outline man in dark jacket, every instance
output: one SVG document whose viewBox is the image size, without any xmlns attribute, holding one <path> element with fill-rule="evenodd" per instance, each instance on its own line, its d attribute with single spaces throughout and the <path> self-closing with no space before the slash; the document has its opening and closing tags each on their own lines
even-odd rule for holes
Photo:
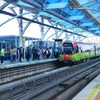
<svg viewBox="0 0 100 100">
<path fill-rule="evenodd" d="M 30 53 L 31 51 L 29 47 L 27 47 L 26 54 L 26 58 L 28 62 L 30 58 Z"/>
</svg>

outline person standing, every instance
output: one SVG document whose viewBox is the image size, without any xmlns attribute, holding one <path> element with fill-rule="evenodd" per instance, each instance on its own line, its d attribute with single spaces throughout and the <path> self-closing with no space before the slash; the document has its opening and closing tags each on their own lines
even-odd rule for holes
<svg viewBox="0 0 100 100">
<path fill-rule="evenodd" d="M 1 50 L 1 63 L 3 63 L 5 54 L 5 48 L 4 46 Z"/>
<path fill-rule="evenodd" d="M 13 46 L 10 50 L 10 61 L 12 64 L 13 60 L 13 55 L 14 51 L 13 50 Z"/>
<path fill-rule="evenodd" d="M 53 51 L 51 47 L 50 47 L 49 51 L 50 53 L 49 59 L 50 57 L 50 59 L 53 58 Z"/>
<path fill-rule="evenodd" d="M 19 62 L 23 62 L 21 61 L 23 54 L 23 50 L 21 46 L 19 49 Z"/>
<path fill-rule="evenodd" d="M 28 62 L 30 58 L 30 53 L 31 51 L 29 47 L 27 47 L 26 54 L 26 58 Z"/>
<path fill-rule="evenodd" d="M 13 52 L 14 61 L 17 61 L 17 50 L 16 46 L 14 46 L 13 50 L 14 54 Z"/>
<path fill-rule="evenodd" d="M 37 52 L 35 47 L 33 47 L 32 50 L 33 60 L 37 59 L 36 58 L 36 54 Z"/>
</svg>

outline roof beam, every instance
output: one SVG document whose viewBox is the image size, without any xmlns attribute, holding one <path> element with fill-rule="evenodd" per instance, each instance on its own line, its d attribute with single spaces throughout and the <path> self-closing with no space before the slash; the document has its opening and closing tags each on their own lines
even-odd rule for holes
<svg viewBox="0 0 100 100">
<path fill-rule="evenodd" d="M 65 8 L 68 4 L 68 2 L 63 2 L 65 3 L 56 3 L 48 4 L 44 4 L 43 3 L 44 9 L 54 9 L 61 8 Z"/>
<path fill-rule="evenodd" d="M 40 12 L 39 15 L 48 16 L 46 17 L 51 17 L 51 20 L 56 21 L 56 23 L 61 22 L 66 22 L 56 17 L 52 16 L 52 15 L 45 12 Z"/>
<path fill-rule="evenodd" d="M 97 13 L 93 14 L 96 18 L 99 16 L 100 16 L 100 12 L 95 12 Z"/>
<path fill-rule="evenodd" d="M 22 16 L 18 16 L 16 17 L 24 20 L 29 21 L 30 21 L 34 23 L 42 25 L 53 28 L 54 29 L 62 30 L 63 29 L 59 28 L 46 24 L 32 20 L 28 18 L 26 18 Z M 15 17 L 16 15 L 9 12 L 4 11 L 0 11 L 1 14 L 9 15 L 10 16 Z M 74 34 L 84 37 L 86 37 L 86 36 L 75 33 L 65 30 L 62 31 L 67 32 Z"/>
<path fill-rule="evenodd" d="M 85 14 L 91 19 L 92 17 L 92 19 L 96 24 L 100 25 L 100 22 L 95 18 L 94 17 L 91 13 L 88 13 L 90 12 L 85 9 L 82 9 L 82 10 L 84 13 Z M 74 0 L 70 0 L 70 1 L 74 6 L 81 7 L 80 3 L 78 1 Z M 93 2 L 97 1 L 95 0 L 93 0 L 87 3 Z M 91 8 L 91 10 L 92 10 L 92 9 Z M 98 10 L 98 9 L 97 8 L 97 10 Z M 99 11 L 100 11 L 100 10 L 99 9 Z"/>
<path fill-rule="evenodd" d="M 81 28 L 85 30 L 91 32 L 84 27 L 79 26 L 79 24 L 78 24 L 73 21 L 67 20 L 67 18 L 63 17 L 56 13 L 56 11 L 46 10 L 44 11 L 54 16 L 56 16 L 56 17 L 61 19 L 72 24 Z M 43 5 L 38 4 L 33 1 L 29 0 L 31 1 L 27 0 L 20 0 L 22 1 L 29 4 L 30 5 L 34 7 L 39 8 L 43 10 L 42 6 L 43 8 Z M 40 3 L 42 2 L 40 0 L 36 0 Z"/>
<path fill-rule="evenodd" d="M 80 24 L 80 26 L 92 26 L 94 24 L 92 23 L 82 23 L 84 24 Z"/>
<path fill-rule="evenodd" d="M 0 5 L 0 10 L 2 10 L 10 4 L 8 3 L 4 3 L 1 7 Z"/>
<path fill-rule="evenodd" d="M 96 30 L 100 29 L 96 27 L 94 28 L 89 28 L 89 30 Z"/>
<path fill-rule="evenodd" d="M 93 7 L 91 8 L 96 7 L 98 7 L 100 5 L 97 1 L 91 4 L 87 5 L 87 7 Z"/>
<path fill-rule="evenodd" d="M 100 31 L 96 31 L 95 33 L 100 33 Z"/>
<path fill-rule="evenodd" d="M 9 3 L 20 1 L 18 0 L 4 0 Z"/>
<path fill-rule="evenodd" d="M 91 1 L 87 0 L 79 0 L 81 1 L 78 1 L 81 5 L 78 7 L 82 6 L 86 6 L 84 5 L 90 4 L 96 1 L 97 0 L 89 0 Z"/>
<path fill-rule="evenodd" d="M 80 20 L 84 18 L 84 15 L 79 15 L 81 16 L 72 16 L 67 19 L 69 20 Z"/>
<path fill-rule="evenodd" d="M 6 2 L 11 3 L 16 3 L 16 4 L 21 6 L 32 7 L 32 6 L 19 0 L 5 0 Z"/>
<path fill-rule="evenodd" d="M 32 6 L 19 0 L 15 3 L 18 5 L 28 7 L 32 7 Z"/>
<path fill-rule="evenodd" d="M 42 15 L 47 17 L 51 17 L 51 18 L 55 16 L 53 16 L 45 12 L 39 12 L 40 17 Z M 55 17 L 55 18 L 56 18 L 57 17 Z"/>
<path fill-rule="evenodd" d="M 65 21 L 70 23 L 83 29 L 90 32 L 92 31 L 87 30 L 87 28 L 79 26 L 79 24 L 78 24 L 73 21 L 67 20 L 68 19 L 64 17 L 59 15 L 59 14 L 56 13 L 56 11 L 49 10 L 45 10 L 45 12 L 46 12 L 53 15 L 54 16 L 55 16 Z M 32 6 L 38 8 L 42 10 L 44 10 L 43 7 L 44 6 L 40 3 L 43 2 L 39 0 L 34 1 L 32 0 L 19 0 L 22 1 L 26 3 L 27 3 Z M 36 1 L 39 2 L 39 3 L 36 3 Z"/>
</svg>

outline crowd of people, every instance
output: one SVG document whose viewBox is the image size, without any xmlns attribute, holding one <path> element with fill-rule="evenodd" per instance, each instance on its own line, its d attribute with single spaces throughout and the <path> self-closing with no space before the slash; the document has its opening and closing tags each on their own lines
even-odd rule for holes
<svg viewBox="0 0 100 100">
<path fill-rule="evenodd" d="M 10 58 L 10 63 L 16 62 L 19 61 L 17 62 L 22 62 L 23 60 L 23 59 L 27 61 L 34 60 L 32 61 L 36 60 L 49 59 L 53 58 L 57 58 L 59 54 L 59 52 L 58 48 L 54 49 L 53 47 L 48 48 L 44 47 L 37 47 L 36 45 L 34 46 L 33 47 L 29 46 L 26 48 L 25 49 L 21 47 L 19 48 L 18 48 L 15 46 L 10 49 L 9 52 L 10 56 L 9 54 Z M 1 63 L 3 63 L 5 55 L 5 48 L 4 46 L 1 50 Z"/>
</svg>

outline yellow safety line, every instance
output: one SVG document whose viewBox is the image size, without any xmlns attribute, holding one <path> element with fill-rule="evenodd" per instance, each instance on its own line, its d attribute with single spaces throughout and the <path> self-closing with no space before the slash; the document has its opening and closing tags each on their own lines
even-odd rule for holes
<svg viewBox="0 0 100 100">
<path fill-rule="evenodd" d="M 99 88 L 94 88 L 94 89 L 88 97 L 87 100 L 92 100 L 92 98 L 98 89 Z"/>
</svg>

